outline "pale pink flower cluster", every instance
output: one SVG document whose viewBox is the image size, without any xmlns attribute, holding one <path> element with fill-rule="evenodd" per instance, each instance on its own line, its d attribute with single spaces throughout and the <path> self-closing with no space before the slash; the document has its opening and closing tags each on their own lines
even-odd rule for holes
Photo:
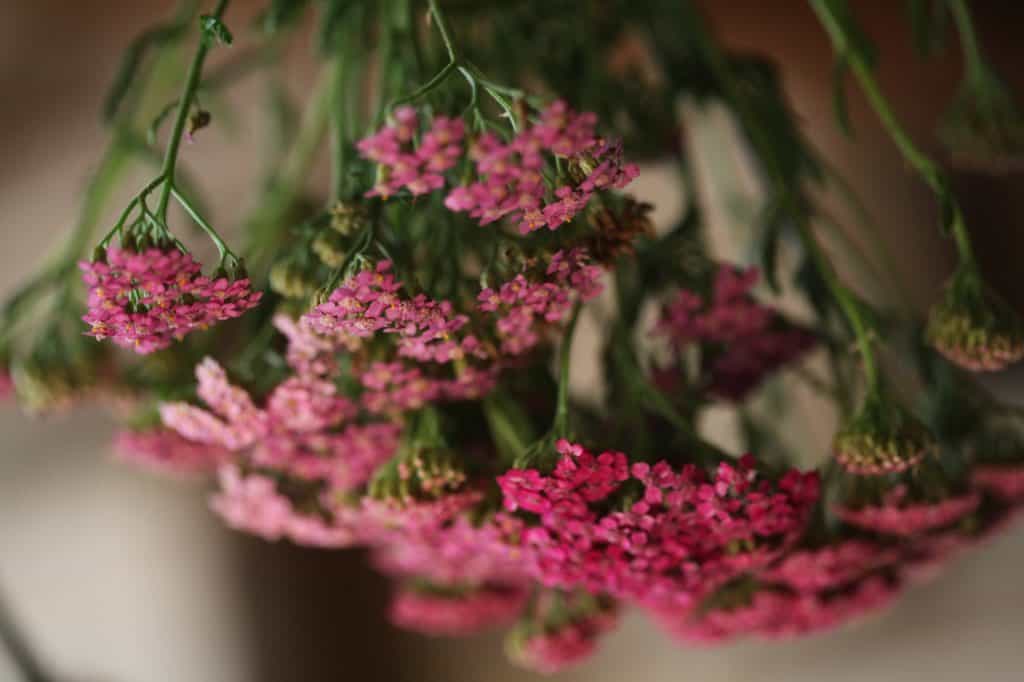
<svg viewBox="0 0 1024 682">
<path fill-rule="evenodd" d="M 313 377 L 293 376 L 279 384 L 267 397 L 265 407 L 257 407 L 247 392 L 229 383 L 223 368 L 208 358 L 197 367 L 198 395 L 209 407 L 210 411 L 185 403 L 167 403 L 159 408 L 164 423 L 191 441 L 221 447 L 234 452 L 245 451 L 250 461 L 258 466 L 271 467 L 301 479 L 323 481 L 334 491 L 343 492 L 357 488 L 366 482 L 378 466 L 389 459 L 396 449 L 400 428 L 395 423 L 343 424 L 359 414 L 355 402 L 338 394 L 334 382 Z"/>
<path fill-rule="evenodd" d="M 223 448 L 199 443 L 185 438 L 173 430 L 161 426 L 144 429 L 131 429 L 123 430 L 116 434 L 114 443 L 115 451 L 120 459 L 161 474 L 180 475 L 191 475 L 211 472 L 229 457 L 229 452 Z"/>
<path fill-rule="evenodd" d="M 496 289 L 486 288 L 478 295 L 478 306 L 481 311 L 495 315 L 497 335 L 501 341 L 501 352 L 505 355 L 521 355 L 539 344 L 541 330 L 546 326 L 564 321 L 575 301 L 590 301 L 603 291 L 601 267 L 589 264 L 585 249 L 575 248 L 567 251 L 559 251 L 554 254 L 541 279 L 529 279 L 521 273 Z"/>
<path fill-rule="evenodd" d="M 289 538 L 298 544 L 323 547 L 349 547 L 356 541 L 355 528 L 331 522 L 319 516 L 298 514 L 289 498 L 279 493 L 273 479 L 261 474 L 244 475 L 235 465 L 224 465 L 219 472 L 220 491 L 211 498 L 211 508 L 224 519 L 229 527 L 250 533 L 271 541 L 283 538 Z"/>
<path fill-rule="evenodd" d="M 604 140 L 596 136 L 596 116 L 592 113 L 577 114 L 563 101 L 557 101 L 542 111 L 537 122 L 525 128 L 506 144 L 489 131 L 476 140 L 470 151 L 470 156 L 475 165 L 476 181 L 453 189 L 444 200 L 450 210 L 468 213 L 483 226 L 506 217 L 518 223 L 519 231 L 524 234 L 546 227 L 553 230 L 570 221 L 585 207 L 596 192 L 626 186 L 639 174 L 638 166 L 624 162 L 621 144 Z M 550 187 L 544 177 L 545 169 L 556 167 L 554 158 L 564 159 L 567 166 L 576 170 L 576 178 L 560 178 L 557 187 Z"/>
<path fill-rule="evenodd" d="M 433 118 L 429 130 L 420 137 L 420 124 L 418 112 L 411 107 L 400 107 L 393 113 L 393 123 L 357 143 L 357 150 L 365 158 L 379 164 L 381 171 L 376 186 L 365 195 L 387 198 L 403 189 L 407 190 L 415 197 L 443 188 L 445 182 L 443 173 L 453 167 L 462 154 L 462 140 L 465 133 L 463 119 L 438 116 Z"/>
<path fill-rule="evenodd" d="M 748 455 L 734 464 L 720 463 L 710 478 L 692 464 L 677 471 L 667 464 L 629 463 L 624 454 L 610 451 L 595 455 L 578 445 L 562 440 L 556 445 L 561 457 L 550 476 L 533 469 L 512 469 L 497 479 L 508 511 L 522 510 L 537 515 L 538 522 L 522 533 L 523 550 L 532 576 L 545 585 L 566 589 L 579 588 L 637 602 L 689 604 L 735 576 L 767 566 L 802 534 L 819 493 L 817 474 L 791 471 L 775 482 L 761 475 Z M 642 486 L 643 496 L 623 511 L 609 510 L 607 500 L 631 478 Z"/>
<path fill-rule="evenodd" d="M 241 315 L 258 304 L 262 294 L 252 290 L 248 279 L 229 280 L 226 276 L 212 279 L 201 275 L 201 265 L 188 254 L 176 248 L 163 249 L 153 248 L 139 252 L 111 247 L 103 260 L 79 263 L 89 292 L 87 313 L 82 319 L 91 327 L 87 334 L 99 339 L 110 339 L 118 345 L 145 354 L 166 348 L 189 333 Z"/>
<path fill-rule="evenodd" d="M 774 310 L 757 302 L 750 293 L 760 276 L 756 268 L 743 270 L 724 265 L 716 271 L 711 294 L 706 299 L 691 291 L 681 290 L 664 308 L 656 329 L 680 349 L 695 343 L 701 345 L 703 368 L 707 373 L 710 393 L 731 400 L 741 400 L 769 374 L 799 357 L 814 345 L 815 339 L 809 332 L 788 323 Z"/>
<path fill-rule="evenodd" d="M 522 611 L 526 603 L 528 592 L 520 587 L 484 586 L 452 593 L 406 586 L 399 589 L 393 597 L 390 609 L 390 621 L 397 626 L 429 635 L 454 636 L 463 636 L 477 633 L 485 629 L 510 622 Z"/>
</svg>

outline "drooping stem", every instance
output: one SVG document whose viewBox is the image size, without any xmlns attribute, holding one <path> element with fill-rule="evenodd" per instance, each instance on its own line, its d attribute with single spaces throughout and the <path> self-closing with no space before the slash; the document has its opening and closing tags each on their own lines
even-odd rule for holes
<svg viewBox="0 0 1024 682">
<path fill-rule="evenodd" d="M 156 215 L 165 222 L 174 184 L 175 172 L 180 145 L 189 116 L 190 110 L 198 88 L 204 63 L 212 43 L 211 38 L 204 33 L 200 39 L 197 49 L 189 68 L 174 125 L 169 139 L 161 174 L 165 183 L 160 197 Z M 220 20 L 230 0 L 219 0 L 211 17 L 215 20 Z"/>
<path fill-rule="evenodd" d="M 879 386 L 878 373 L 872 345 L 872 335 L 862 315 L 860 306 L 853 294 L 840 280 L 832 264 L 817 242 L 808 225 L 804 224 L 800 226 L 802 241 L 817 269 L 843 313 L 851 325 L 862 360 L 869 393 L 873 393 Z"/>
<path fill-rule="evenodd" d="M 966 0 L 947 0 L 959 37 L 968 79 L 978 80 L 986 78 L 988 69 L 981 52 L 976 31 L 973 22 Z"/>
<path fill-rule="evenodd" d="M 842 55 L 880 121 L 908 164 L 917 171 L 950 213 L 949 225 L 962 263 L 973 263 L 974 259 L 969 237 L 959 204 L 950 190 L 946 179 L 936 163 L 918 148 L 898 120 L 875 77 L 868 58 L 857 48 L 856 41 L 851 38 L 848 17 L 844 22 L 834 11 L 834 0 L 810 0 L 811 5 L 829 36 L 837 52 Z"/>
<path fill-rule="evenodd" d="M 559 354 L 559 370 L 556 409 L 552 432 L 556 438 L 564 438 L 569 436 L 569 389 L 571 354 L 573 339 L 582 304 L 578 300 L 573 307 L 568 324 L 565 330 Z"/>
</svg>

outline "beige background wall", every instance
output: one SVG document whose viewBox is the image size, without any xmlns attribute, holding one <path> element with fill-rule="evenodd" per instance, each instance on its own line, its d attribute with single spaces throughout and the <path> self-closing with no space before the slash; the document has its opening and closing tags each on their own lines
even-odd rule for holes
<svg viewBox="0 0 1024 682">
<path fill-rule="evenodd" d="M 485 682 L 534 678 L 504 664 L 498 637 L 436 642 L 393 633 L 380 619 L 385 595 L 354 553 L 328 555 L 245 540 L 222 529 L 205 509 L 203 485 L 161 481 L 111 462 L 105 445 L 111 427 L 103 413 L 89 410 L 40 422 L 28 421 L 6 404 L 0 408 L 0 590 L 39 652 L 68 680 L 228 682 L 367 679 L 424 682 Z M 679 649 L 639 617 L 630 616 L 595 660 L 563 679 L 730 682 L 909 680 L 1004 682 L 1022 679 L 1024 666 L 1024 528 L 1018 528 L 983 552 L 957 564 L 938 582 L 916 590 L 880 620 L 821 638 L 786 644 L 750 644 L 708 651 Z M 121 45 L 145 20 L 147 5 L 166 6 L 167 2 L 0 0 L 0 150 L 0 292 L 8 292 L 74 219 L 77 195 L 103 146 L 95 114 Z M 803 3 L 777 2 L 780 12 L 763 12 L 764 3 L 740 2 L 715 5 L 715 21 L 736 45 L 769 49 L 783 60 L 794 101 L 814 140 L 826 146 L 864 196 L 908 265 L 902 276 L 915 301 L 928 301 L 946 269 L 945 250 L 930 227 L 928 196 L 902 168 L 870 118 L 854 100 L 857 142 L 842 140 L 830 120 L 824 40 L 811 33 Z M 259 151 L 244 134 L 234 143 L 217 139 L 187 151 L 195 165 L 217 188 L 224 207 L 249 202 L 237 184 Z M 900 99 L 918 130 L 927 127 L 927 100 L 951 91 L 953 78 L 915 67 L 906 50 L 890 40 L 882 45 L 894 65 L 889 86 L 911 81 L 922 97 Z M 1013 223 L 979 228 L 996 247 L 1021 238 Z M 1006 195 L 1013 178 L 994 183 L 966 177 L 976 196 Z M 671 191 L 671 180 L 658 176 L 646 186 L 655 195 Z M 1003 268 L 1006 293 L 1022 298 L 1013 273 Z M 1010 396 L 1022 395 L 1012 375 L 996 383 Z M 880 4 L 873 21 L 884 37 L 904 27 L 886 28 Z M 0 655 L 0 682 L 16 679 Z M 1000 249 L 989 249 L 988 262 L 1000 264 Z M 243 86 L 237 98 L 253 98 L 259 93 Z M 730 241 L 726 229 L 715 238 Z"/>
</svg>

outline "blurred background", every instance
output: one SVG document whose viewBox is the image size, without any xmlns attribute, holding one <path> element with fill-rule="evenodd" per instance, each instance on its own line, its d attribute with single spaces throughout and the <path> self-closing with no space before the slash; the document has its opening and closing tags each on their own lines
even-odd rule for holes
<svg viewBox="0 0 1024 682">
<path fill-rule="evenodd" d="M 267 543 L 227 531 L 206 508 L 206 483 L 165 481 L 112 461 L 108 444 L 112 426 L 104 411 L 89 409 L 31 422 L 8 403 L 0 409 L 0 603 L 54 679 L 105 682 L 266 682 L 352 679 L 469 682 L 535 679 L 505 663 L 499 635 L 465 640 L 431 640 L 398 632 L 385 623 L 386 588 L 356 552 L 325 552 Z M 794 642 L 744 644 L 712 650 L 681 649 L 637 615 L 631 615 L 592 661 L 561 679 L 597 682 L 617 679 L 788 682 L 807 680 L 1020 680 L 1024 669 L 1023 526 L 956 564 L 936 582 L 914 590 L 881 618 L 825 636 Z M 39 262 L 74 220 L 81 191 L 104 146 L 97 112 L 122 50 L 137 32 L 173 7 L 169 0 L 0 0 L 0 146 L 1 294 L 5 294 Z M 729 47 L 766 53 L 779 61 L 790 100 L 809 137 L 858 192 L 899 261 L 899 292 L 921 309 L 935 297 L 951 263 L 950 251 L 935 229 L 936 209 L 927 190 L 905 167 L 854 89 L 849 92 L 855 139 L 840 133 L 831 111 L 832 52 L 805 3 L 796 0 L 702 2 L 718 34 Z M 882 83 L 918 141 L 938 155 L 934 122 L 954 94 L 961 68 L 955 48 L 943 60 L 921 63 L 912 51 L 900 2 L 856 2 L 859 15 L 879 45 Z M 1024 251 L 1024 176 L 957 172 L 953 173 L 990 280 L 1019 307 L 1024 301 L 1017 262 Z M 253 199 L 244 195 L 260 155 L 260 121 L 246 114 L 265 93 L 245 82 L 228 96 L 238 117 L 229 135 L 215 127 L 184 156 L 225 220 Z M 734 187 L 700 187 L 712 211 L 713 241 L 726 253 L 735 241 L 730 215 L 732 193 L 746 192 L 729 122 L 713 110 L 685 112 L 699 166 L 720 171 L 727 156 L 737 165 Z M 988 55 L 1022 94 L 1024 2 L 988 0 L 974 3 Z M 677 178 L 655 167 L 642 175 L 639 193 L 659 203 L 661 219 L 679 210 Z M 1005 397 L 1024 402 L 1024 373 L 1009 371 L 990 382 Z M 810 403 L 793 433 L 824 432 Z M 256 5 L 240 0 L 232 5 L 232 25 L 241 27 Z M 296 92 L 308 81 L 300 45 L 294 58 Z M 19 680 L 0 647 L 0 682 Z M 841 222 L 854 223 L 841 203 L 825 197 Z"/>
</svg>

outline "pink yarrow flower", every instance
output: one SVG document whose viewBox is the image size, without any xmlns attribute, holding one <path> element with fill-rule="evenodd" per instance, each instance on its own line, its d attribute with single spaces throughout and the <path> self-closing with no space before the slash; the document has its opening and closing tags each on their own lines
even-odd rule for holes
<svg viewBox="0 0 1024 682">
<path fill-rule="evenodd" d="M 529 592 L 520 587 L 484 586 L 460 590 L 437 590 L 402 587 L 393 597 L 389 614 L 391 622 L 396 626 L 429 635 L 442 636 L 467 636 L 511 621 L 523 610 Z"/>
<path fill-rule="evenodd" d="M 856 507 L 838 506 L 833 510 L 844 522 L 862 529 L 888 535 L 909 537 L 931 530 L 949 526 L 975 511 L 982 499 L 977 492 L 969 492 L 933 502 L 913 501 L 905 485 L 898 485 L 886 494 L 881 504 Z"/>
<path fill-rule="evenodd" d="M 101 340 L 110 338 L 117 345 L 145 354 L 166 348 L 189 333 L 241 315 L 258 304 L 262 294 L 252 290 L 248 279 L 230 280 L 224 276 L 213 280 L 201 275 L 201 266 L 190 255 L 175 248 L 163 249 L 153 248 L 140 252 L 111 247 L 102 261 L 79 263 L 88 289 L 88 310 L 83 320 L 91 327 L 87 334 Z"/>
<path fill-rule="evenodd" d="M 122 430 L 115 437 L 115 451 L 120 459 L 158 473 L 174 475 L 191 475 L 211 472 L 229 456 L 228 451 L 221 447 L 202 444 L 186 439 L 176 432 L 166 428 L 157 427 L 141 430 Z"/>
</svg>

